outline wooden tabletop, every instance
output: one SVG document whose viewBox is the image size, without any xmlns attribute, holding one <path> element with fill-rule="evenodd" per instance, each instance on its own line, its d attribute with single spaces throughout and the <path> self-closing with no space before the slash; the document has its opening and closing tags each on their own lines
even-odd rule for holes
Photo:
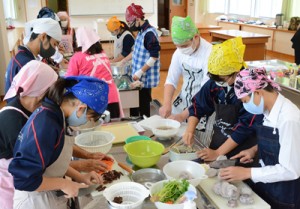
<svg viewBox="0 0 300 209">
<path fill-rule="evenodd" d="M 231 37 L 237 37 L 239 36 L 243 38 L 268 38 L 271 36 L 267 35 L 261 34 L 249 32 L 237 30 L 212 30 L 209 32 L 213 35 L 214 34 L 223 35 Z"/>
</svg>

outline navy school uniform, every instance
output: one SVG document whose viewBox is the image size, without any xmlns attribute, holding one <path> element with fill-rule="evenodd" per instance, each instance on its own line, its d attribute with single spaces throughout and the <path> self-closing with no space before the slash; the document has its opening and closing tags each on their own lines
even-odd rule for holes
<svg viewBox="0 0 300 209">
<path fill-rule="evenodd" d="M 225 156 L 229 158 L 234 155 L 238 154 L 241 150 L 247 149 L 257 144 L 255 126 L 253 125 L 262 123 L 263 115 L 253 115 L 245 110 L 242 103 L 236 96 L 233 87 L 222 87 L 217 85 L 215 81 L 209 79 L 203 86 L 199 92 L 192 98 L 192 104 L 189 108 L 189 116 L 194 116 L 199 119 L 204 116 L 209 116 L 216 111 L 216 119 L 213 128 L 214 132 L 210 146 L 210 148 L 216 150 L 230 137 L 239 145 Z"/>
</svg>

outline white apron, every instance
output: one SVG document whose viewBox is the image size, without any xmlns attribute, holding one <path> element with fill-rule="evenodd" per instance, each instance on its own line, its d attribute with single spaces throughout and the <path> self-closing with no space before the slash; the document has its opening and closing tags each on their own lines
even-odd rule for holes
<svg viewBox="0 0 300 209">
<path fill-rule="evenodd" d="M 121 53 L 123 49 L 123 43 L 124 37 L 128 34 L 132 36 L 132 35 L 127 29 L 126 32 L 125 30 L 119 38 L 118 39 L 115 35 L 114 42 L 114 58 L 117 58 Z"/>
<path fill-rule="evenodd" d="M 12 158 L 10 159 L 6 159 L 2 158 L 4 159 L 0 159 L 0 197 L 1 209 L 12 209 L 13 207 L 14 185 L 13 182 L 13 176 L 8 172 L 8 168 L 10 161 L 11 163 Z M 4 106 L 0 111 L 0 113 L 5 110 L 15 110 L 21 113 L 24 117 L 28 119 L 28 117 L 24 112 L 19 109 L 15 107 L 9 106 Z"/>
<path fill-rule="evenodd" d="M 55 191 L 37 192 L 38 191 L 30 192 L 16 190 L 14 197 L 14 209 L 67 209 L 67 203 L 68 199 L 63 196 L 57 197 Z M 73 149 L 74 141 L 74 137 L 65 136 L 64 146 L 61 153 L 56 161 L 48 167 L 46 169 L 43 176 L 48 177 L 63 177 L 68 169 L 71 160 Z"/>
</svg>

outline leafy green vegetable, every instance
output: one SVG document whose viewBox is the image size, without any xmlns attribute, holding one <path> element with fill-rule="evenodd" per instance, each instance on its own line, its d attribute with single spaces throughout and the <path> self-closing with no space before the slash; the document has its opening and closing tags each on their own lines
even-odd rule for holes
<svg viewBox="0 0 300 209">
<path fill-rule="evenodd" d="M 157 197 L 158 201 L 165 203 L 168 202 L 173 202 L 173 203 L 187 191 L 189 186 L 189 182 L 187 180 L 183 179 L 184 180 L 173 180 L 166 183 L 165 182 L 162 188 L 158 193 L 154 194 Z"/>
</svg>

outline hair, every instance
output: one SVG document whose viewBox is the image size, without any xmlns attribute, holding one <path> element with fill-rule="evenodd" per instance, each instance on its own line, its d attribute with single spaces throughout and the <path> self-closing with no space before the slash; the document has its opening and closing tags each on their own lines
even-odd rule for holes
<svg viewBox="0 0 300 209">
<path fill-rule="evenodd" d="M 67 87 L 71 87 L 78 83 L 77 81 L 73 80 L 67 80 L 63 78 L 59 78 L 48 90 L 45 95 L 45 96 L 60 106 L 63 102 L 64 101 L 72 101 L 79 98 L 75 97 L 73 93 L 70 93 L 65 95 L 65 90 Z M 95 121 L 99 120 L 101 116 L 101 115 L 93 110 L 88 106 L 87 109 L 87 114 Z"/>
<path fill-rule="evenodd" d="M 268 92 L 272 92 L 276 91 L 272 85 L 270 84 L 269 84 L 264 88 L 262 89 Z"/>
<path fill-rule="evenodd" d="M 120 27 L 121 27 L 125 32 L 126 30 L 131 32 L 129 27 L 124 21 L 120 21 L 121 25 Z"/>
<path fill-rule="evenodd" d="M 36 40 L 35 39 L 39 36 L 37 35 L 41 35 L 33 32 L 32 33 L 30 37 L 30 41 Z M 46 33 L 47 40 L 50 41 L 51 37 L 52 36 L 50 36 L 47 34 Z"/>
<path fill-rule="evenodd" d="M 225 80 L 218 75 L 212 74 L 208 72 L 208 74 L 209 78 L 217 82 L 221 82 Z M 235 73 L 236 72 L 233 73 L 229 75 L 226 75 L 230 77 L 234 75 Z"/>
<path fill-rule="evenodd" d="M 98 41 L 90 47 L 87 51 L 87 54 L 91 55 L 96 54 L 102 53 L 103 51 L 103 49 L 101 43 Z"/>
</svg>

